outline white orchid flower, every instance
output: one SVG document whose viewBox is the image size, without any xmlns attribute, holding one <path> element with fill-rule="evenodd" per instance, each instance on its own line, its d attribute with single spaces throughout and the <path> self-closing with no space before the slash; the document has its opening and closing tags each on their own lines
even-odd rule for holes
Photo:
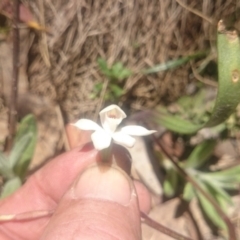
<svg viewBox="0 0 240 240">
<path fill-rule="evenodd" d="M 148 130 L 141 126 L 128 126 L 124 127 L 119 131 L 115 132 L 117 127 L 126 116 L 126 115 L 122 109 L 116 105 L 110 105 L 104 109 L 99 113 L 102 127 L 97 124 L 91 120 L 87 119 L 81 119 L 74 124 L 73 125 L 82 130 L 93 130 L 94 132 L 91 136 L 92 141 L 94 146 L 97 150 L 101 150 L 109 147 L 112 140 L 116 143 L 122 145 L 126 147 L 132 147 L 135 143 L 135 139 L 131 136 L 144 136 L 149 135 L 157 131 L 152 130 Z"/>
</svg>

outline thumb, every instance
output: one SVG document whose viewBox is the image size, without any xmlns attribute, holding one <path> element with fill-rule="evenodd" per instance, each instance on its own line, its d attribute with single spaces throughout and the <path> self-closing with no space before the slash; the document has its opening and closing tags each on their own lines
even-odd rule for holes
<svg viewBox="0 0 240 240">
<path fill-rule="evenodd" d="M 76 239 L 95 240 L 99 239 L 112 240 L 116 239 L 133 240 L 141 239 L 140 216 L 138 205 L 137 195 L 132 181 L 126 173 L 119 168 L 114 166 L 99 164 L 91 167 L 82 173 L 70 189 L 62 199 L 55 213 L 51 219 L 40 240 L 48 240 L 56 239 L 61 240 Z"/>
</svg>

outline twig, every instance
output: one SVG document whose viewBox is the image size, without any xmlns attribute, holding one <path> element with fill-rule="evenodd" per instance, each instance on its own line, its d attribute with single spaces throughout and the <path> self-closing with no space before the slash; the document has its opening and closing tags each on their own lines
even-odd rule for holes
<svg viewBox="0 0 240 240">
<path fill-rule="evenodd" d="M 9 136 L 8 136 L 6 148 L 7 152 L 9 152 L 12 147 L 15 134 L 16 130 L 17 114 L 17 107 L 18 87 L 18 83 L 19 63 L 19 30 L 18 26 L 19 18 L 19 0 L 14 0 L 13 9 L 13 70 L 11 89 L 9 109 Z"/>
<path fill-rule="evenodd" d="M 185 208 L 184 209 L 182 213 L 186 219 L 186 223 L 188 227 L 187 227 L 189 231 L 189 235 L 195 240 L 203 240 L 203 233 L 202 233 L 198 223 L 194 216 L 190 207 L 190 202 L 187 201 L 183 199 L 183 196 L 179 196 L 178 198 L 181 202 L 181 207 Z"/>
<path fill-rule="evenodd" d="M 175 158 L 170 155 L 166 150 L 163 144 L 154 136 L 153 137 L 154 139 L 157 144 L 161 149 L 163 152 L 173 164 L 178 171 L 184 178 L 184 179 L 192 184 L 196 190 L 197 190 L 210 202 L 221 217 L 225 223 L 228 229 L 229 240 L 237 240 L 235 230 L 233 225 L 228 217 L 214 199 L 200 187 L 198 183 L 189 175 L 185 172 L 185 170 L 180 167 L 177 162 Z"/>
<path fill-rule="evenodd" d="M 216 88 L 217 86 L 218 88 L 218 83 L 208 79 L 202 77 L 196 70 L 193 65 L 192 61 L 190 61 L 191 68 L 194 76 L 197 80 L 205 84 Z"/>
<path fill-rule="evenodd" d="M 145 213 L 141 212 L 141 218 L 142 218 L 144 223 L 145 223 L 151 227 L 173 238 L 173 239 L 182 240 L 192 240 L 191 238 L 184 236 L 164 226 L 155 221 L 146 215 Z"/>
<path fill-rule="evenodd" d="M 48 46 L 47 43 L 47 38 L 46 31 L 41 31 L 40 45 L 40 53 L 42 57 L 44 62 L 49 69 L 51 67 L 51 63 L 50 59 Z M 37 1 L 39 2 L 40 18 L 40 22 L 41 26 L 45 26 L 44 10 L 43 1 Z"/>
<path fill-rule="evenodd" d="M 0 223 L 3 222 L 7 222 L 12 221 L 10 222 L 17 221 L 24 221 L 36 219 L 46 217 L 52 215 L 54 211 L 52 210 L 38 210 L 34 211 L 25 212 L 17 214 L 12 214 L 0 215 Z"/>
<path fill-rule="evenodd" d="M 70 149 L 70 147 L 68 139 L 66 132 L 65 126 L 62 113 L 60 106 L 57 104 L 55 108 L 57 114 L 58 122 L 60 127 L 63 143 L 65 151 L 69 151 Z"/>
<path fill-rule="evenodd" d="M 180 0 L 176 0 L 176 2 L 184 8 L 198 16 L 204 19 L 210 23 L 211 24 L 213 24 L 213 20 L 210 18 L 206 16 L 199 11 L 188 6 Z"/>
</svg>

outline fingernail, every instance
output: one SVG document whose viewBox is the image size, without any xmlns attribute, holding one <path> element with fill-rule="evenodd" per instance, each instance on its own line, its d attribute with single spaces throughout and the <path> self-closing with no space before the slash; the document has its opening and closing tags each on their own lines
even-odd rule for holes
<svg viewBox="0 0 240 240">
<path fill-rule="evenodd" d="M 105 165 L 96 165 L 89 168 L 84 172 L 82 173 L 77 182 L 74 189 L 74 196 L 79 199 L 80 198 L 104 200 L 114 202 L 125 206 L 129 204 L 131 197 L 132 193 L 134 190 L 131 180 L 126 173 L 116 167 L 109 166 Z"/>
</svg>

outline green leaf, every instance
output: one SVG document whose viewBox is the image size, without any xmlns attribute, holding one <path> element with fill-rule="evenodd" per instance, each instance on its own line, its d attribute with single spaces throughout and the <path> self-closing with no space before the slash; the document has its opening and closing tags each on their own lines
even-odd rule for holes
<svg viewBox="0 0 240 240">
<path fill-rule="evenodd" d="M 22 120 L 17 133 L 16 140 L 16 144 L 23 141 L 21 140 L 25 138 L 28 136 L 30 136 L 28 141 L 24 148 L 22 148 L 22 152 L 19 151 L 19 157 L 15 165 L 14 170 L 19 177 L 20 175 L 21 179 L 23 179 L 25 175 L 31 160 L 33 156 L 37 140 L 37 128 L 36 121 L 33 115 L 28 115 Z"/>
<path fill-rule="evenodd" d="M 111 90 L 115 96 L 115 97 L 119 97 L 123 95 L 124 94 L 124 90 L 120 87 L 118 85 L 112 84 L 111 83 L 110 88 Z"/>
<path fill-rule="evenodd" d="M 118 78 L 120 80 L 122 80 L 126 78 L 131 76 L 132 74 L 132 73 L 129 69 L 125 68 L 123 69 L 122 70 L 119 75 Z"/>
<path fill-rule="evenodd" d="M 240 100 L 240 43 L 239 38 L 236 31 L 226 31 L 225 27 L 220 20 L 219 25 L 217 41 L 218 59 L 218 80 L 219 82 L 218 93 L 214 108 L 210 119 L 205 126 L 210 127 L 215 126 L 226 120 L 235 110 Z"/>
<path fill-rule="evenodd" d="M 213 205 L 203 196 L 200 192 L 196 191 L 198 200 L 201 207 L 205 214 L 214 224 L 216 226 L 221 229 L 222 229 L 226 230 L 226 226 L 224 222 L 221 218 L 218 213 L 215 209 Z M 209 193 L 209 189 L 205 183 L 198 180 L 198 183 L 205 191 Z M 216 199 L 211 193 L 210 194 Z"/>
<path fill-rule="evenodd" d="M 0 174 L 6 179 L 11 179 L 14 175 L 14 174 L 11 168 L 9 163 L 9 159 L 1 152 L 0 153 Z"/>
<path fill-rule="evenodd" d="M 184 164 L 185 167 L 188 168 L 197 168 L 203 165 L 209 158 L 211 156 L 216 145 L 216 141 L 214 140 L 209 140 L 202 142 L 200 145 L 196 146 Z"/>
<path fill-rule="evenodd" d="M 157 109 L 157 115 L 155 119 L 157 123 L 174 132 L 176 132 L 182 134 L 192 134 L 198 131 L 201 127 L 201 125 L 197 125 L 192 123 L 192 122 L 185 120 L 178 116 L 175 116 L 167 112 L 167 110 L 161 107 Z"/>
<path fill-rule="evenodd" d="M 10 195 L 16 191 L 20 186 L 21 188 L 22 183 L 20 178 L 19 177 L 15 177 L 11 179 L 6 182 L 3 187 L 1 194 L 1 198 L 4 198 Z"/>
<path fill-rule="evenodd" d="M 199 175 L 202 180 L 207 182 L 211 182 L 213 184 L 218 186 L 223 189 L 230 190 L 237 190 L 239 189 L 240 179 L 239 174 L 235 174 L 233 171 L 229 171 L 229 175 L 228 173 L 224 174 L 226 170 L 223 171 L 213 172 L 203 172 Z M 233 172 L 233 175 L 231 175 L 231 172 Z"/>
<path fill-rule="evenodd" d="M 167 179 L 166 178 L 163 184 L 163 189 L 165 196 L 166 196 L 170 197 L 174 195 L 175 191 L 175 189 L 173 189 L 171 182 Z"/>
<path fill-rule="evenodd" d="M 129 69 L 125 68 L 121 62 L 119 62 L 115 63 L 112 67 L 108 67 L 106 60 L 99 58 L 97 61 L 100 69 L 103 74 L 111 80 L 116 82 L 116 80 L 122 80 L 130 76 L 132 73 Z"/>
<path fill-rule="evenodd" d="M 200 52 L 191 55 L 176 59 L 172 60 L 169 61 L 155 66 L 144 70 L 143 71 L 144 74 L 150 74 L 155 73 L 172 69 L 176 68 L 182 65 L 183 65 L 191 60 L 196 59 L 202 57 L 206 55 L 206 52 Z"/>
<path fill-rule="evenodd" d="M 212 179 L 216 181 L 219 181 L 229 183 L 229 182 L 231 183 L 235 182 L 236 183 L 240 183 L 240 165 L 234 167 L 232 167 L 228 169 L 219 171 L 213 172 L 204 173 L 203 177 L 205 178 Z"/>
<path fill-rule="evenodd" d="M 194 188 L 190 182 L 189 182 L 185 185 L 183 193 L 183 199 L 189 202 L 191 201 L 196 194 Z"/>
<path fill-rule="evenodd" d="M 111 71 L 112 69 L 112 74 L 117 80 L 119 76 L 119 75 L 123 68 L 123 66 L 121 62 L 118 62 L 113 65 Z"/>
<path fill-rule="evenodd" d="M 96 84 L 95 84 L 93 88 L 93 92 L 91 93 L 89 97 L 91 98 L 89 99 L 94 99 L 99 96 L 101 92 L 103 87 L 103 83 L 98 83 Z"/>
<path fill-rule="evenodd" d="M 206 89 L 203 88 L 201 89 L 193 96 L 189 96 L 190 98 L 190 100 L 198 112 L 199 111 L 203 111 L 205 110 L 206 100 L 206 95 L 208 94 Z M 205 104 L 204 107 L 203 106 L 203 104 Z M 205 109 L 203 110 L 201 109 Z"/>
<path fill-rule="evenodd" d="M 172 168 L 171 168 L 167 170 L 166 178 L 165 179 L 163 185 L 164 194 L 169 197 L 173 197 L 171 196 L 175 195 L 177 188 L 179 177 L 178 178 L 178 173 Z"/>
<path fill-rule="evenodd" d="M 100 69 L 103 74 L 108 77 L 111 75 L 111 72 L 108 67 L 106 60 L 102 59 L 103 58 L 98 58 L 97 62 Z"/>
<path fill-rule="evenodd" d="M 232 205 L 232 201 L 230 196 L 222 187 L 217 184 L 217 182 L 211 181 L 204 182 L 207 190 L 215 199 L 221 207 L 226 213 L 227 209 L 226 207 L 229 205 Z"/>
<path fill-rule="evenodd" d="M 99 91 L 100 93 L 103 87 L 103 83 L 98 83 L 94 85 L 94 90 L 98 95 Z"/>
<path fill-rule="evenodd" d="M 226 182 L 218 181 L 217 183 L 219 187 L 223 188 L 221 189 L 232 190 L 239 190 L 239 183 L 235 181 L 231 182 Z"/>
<path fill-rule="evenodd" d="M 117 80 L 123 80 L 125 78 L 129 77 L 131 75 L 131 71 L 129 69 L 125 68 L 121 62 L 119 62 L 113 65 L 111 71 L 112 75 L 112 79 L 113 78 Z"/>
<path fill-rule="evenodd" d="M 220 217 L 213 206 L 212 205 L 202 194 L 198 193 L 197 194 L 198 200 L 200 204 L 202 209 L 206 215 L 215 225 L 221 229 L 226 229 L 226 226 L 224 222 Z"/>
<path fill-rule="evenodd" d="M 21 157 L 27 146 L 30 142 L 31 141 L 32 133 L 27 133 L 26 135 L 21 138 L 17 141 L 15 143 L 9 156 L 9 163 L 11 168 L 13 169 Z"/>
</svg>

